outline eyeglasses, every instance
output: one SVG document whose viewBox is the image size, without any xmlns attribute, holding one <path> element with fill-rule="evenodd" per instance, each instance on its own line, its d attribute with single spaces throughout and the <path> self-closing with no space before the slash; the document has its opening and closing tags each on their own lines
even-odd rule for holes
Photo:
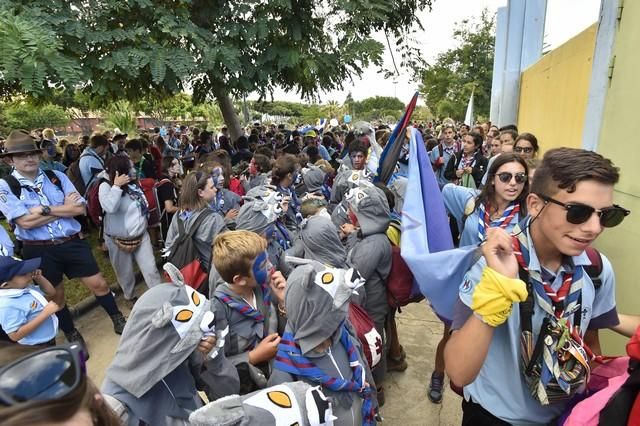
<svg viewBox="0 0 640 426">
<path fill-rule="evenodd" d="M 514 150 L 514 152 L 519 153 L 531 153 L 535 150 L 531 147 L 515 147 Z"/>
<path fill-rule="evenodd" d="M 584 204 L 566 204 L 547 196 L 540 194 L 536 195 L 546 202 L 550 202 L 565 208 L 567 212 L 566 217 L 567 222 L 578 225 L 587 222 L 595 212 L 599 217 L 600 223 L 603 227 L 610 228 L 619 225 L 630 212 L 630 211 L 620 206 L 614 204 L 612 207 L 607 207 L 599 210 Z"/>
<path fill-rule="evenodd" d="M 517 184 L 524 184 L 528 179 L 528 178 L 527 174 L 523 172 L 517 173 L 515 175 L 509 172 L 503 172 L 496 175 L 499 179 L 500 181 L 504 183 L 509 183 L 515 176 L 515 180 Z"/>
<path fill-rule="evenodd" d="M 62 398 L 78 388 L 86 373 L 86 356 L 82 346 L 75 343 L 48 348 L 25 356 L 0 369 L 0 403 L 8 406 L 29 401 L 42 401 Z"/>
</svg>

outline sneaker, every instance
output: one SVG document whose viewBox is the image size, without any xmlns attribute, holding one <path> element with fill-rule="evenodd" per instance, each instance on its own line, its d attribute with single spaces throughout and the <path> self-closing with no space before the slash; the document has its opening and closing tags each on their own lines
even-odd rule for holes
<svg viewBox="0 0 640 426">
<path fill-rule="evenodd" d="M 113 323 L 114 328 L 114 332 L 119 335 L 121 335 L 123 331 L 126 324 L 126 321 L 122 313 L 118 312 L 118 313 L 110 316 L 111 319 Z"/>
<path fill-rule="evenodd" d="M 433 403 L 438 404 L 442 402 L 443 394 L 444 378 L 444 374 L 438 374 L 434 371 L 431 376 L 430 384 L 429 385 L 428 396 L 429 400 Z"/>
<path fill-rule="evenodd" d="M 401 357 L 402 358 L 388 358 L 387 361 L 387 372 L 395 371 L 397 372 L 401 372 L 405 371 L 408 367 L 406 360 Z"/>
<path fill-rule="evenodd" d="M 90 359 L 89 358 L 89 354 L 87 346 L 85 341 L 83 337 L 79 332 L 78 330 L 74 328 L 71 332 L 68 333 L 64 333 L 67 341 L 70 343 L 75 342 L 80 344 L 84 349 L 85 354 L 86 356 L 86 360 Z"/>
</svg>

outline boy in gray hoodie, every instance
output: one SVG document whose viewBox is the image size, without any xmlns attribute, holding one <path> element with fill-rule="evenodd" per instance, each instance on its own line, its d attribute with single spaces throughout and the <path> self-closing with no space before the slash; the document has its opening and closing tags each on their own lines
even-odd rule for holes
<svg viewBox="0 0 640 426">
<path fill-rule="evenodd" d="M 386 282 L 390 272 L 392 259 L 391 245 L 386 234 L 390 221 L 388 202 L 384 193 L 370 183 L 361 182 L 359 186 L 349 191 L 345 198 L 348 204 L 348 213 L 351 224 L 343 225 L 341 230 L 348 235 L 347 242 L 348 257 L 347 262 L 358 271 L 365 280 L 365 298 L 363 306 L 374 322 L 379 335 L 384 336 L 386 318 L 389 312 L 389 306 L 387 301 Z M 377 384 L 381 386 L 386 368 L 386 354 L 382 353 L 382 360 L 372 371 Z"/>
</svg>

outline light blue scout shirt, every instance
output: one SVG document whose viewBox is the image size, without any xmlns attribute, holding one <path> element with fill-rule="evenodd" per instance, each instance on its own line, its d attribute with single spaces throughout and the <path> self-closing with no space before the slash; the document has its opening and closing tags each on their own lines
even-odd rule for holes
<svg viewBox="0 0 640 426">
<path fill-rule="evenodd" d="M 42 294 L 39 288 L 32 285 L 24 289 L 0 289 L 0 324 L 3 330 L 8 334 L 17 331 L 19 328 L 33 319 L 43 310 L 47 301 Z M 24 345 L 34 345 L 48 342 L 56 336 L 58 329 L 58 321 L 55 314 L 49 317 L 37 328 L 31 333 L 17 342 Z"/>
<path fill-rule="evenodd" d="M 444 142 L 441 143 L 443 151 L 442 154 L 443 161 L 442 165 L 435 173 L 440 187 L 441 187 L 451 182 L 444 177 L 445 170 L 450 158 L 456 154 L 457 150 L 458 144 L 454 141 L 449 150 L 445 149 L 445 145 Z M 430 160 L 433 165 L 436 162 L 440 156 L 440 146 L 436 146 L 430 153 Z"/>
<path fill-rule="evenodd" d="M 104 169 L 104 161 L 94 149 L 90 147 L 87 147 L 80 156 L 78 165 L 83 181 L 87 187 L 96 174 L 100 171 Z"/>
<path fill-rule="evenodd" d="M 35 191 L 22 185 L 20 198 L 15 197 L 5 180 L 0 180 L 0 209 L 9 222 L 14 222 L 18 218 L 28 214 L 30 209 L 44 204 Z M 80 232 L 81 226 L 73 217 L 59 219 L 46 225 L 27 230 L 17 226 L 14 231 L 16 238 L 23 241 L 46 240 L 65 238 Z M 50 206 L 58 206 L 64 204 L 65 195 L 77 191 L 65 174 L 60 172 L 54 172 L 62 184 L 63 192 L 40 170 L 40 175 L 36 179 L 43 178 L 42 192 L 46 197 Z M 27 179 L 15 170 L 11 173 L 18 181 Z M 84 198 L 81 203 L 85 203 Z"/>
<path fill-rule="evenodd" d="M 448 184 L 443 187 L 442 192 L 444 203 L 447 210 L 456 220 L 458 224 L 458 228 L 461 232 L 459 247 L 480 244 L 482 241 L 479 236 L 479 224 L 480 220 L 479 213 L 479 209 L 474 209 L 475 205 L 474 201 L 480 192 L 479 190 L 464 187 L 453 184 Z M 518 212 L 504 229 L 509 233 L 513 228 L 522 218 Z M 491 222 L 490 227 L 498 226 L 499 219 Z M 463 225 L 462 221 L 465 215 L 467 215 Z M 468 214 L 473 210 L 472 214 Z"/>
<path fill-rule="evenodd" d="M 532 397 L 521 371 L 520 338 L 521 332 L 519 304 L 514 302 L 512 313 L 506 322 L 495 329 L 486 359 L 475 381 L 464 387 L 464 396 L 466 400 L 472 399 L 495 416 L 516 426 L 546 424 L 562 413 L 567 403 L 554 404 L 543 406 Z M 581 335 L 589 328 L 594 329 L 605 328 L 617 324 L 617 314 L 615 310 L 615 279 L 612 266 L 603 254 L 602 258 L 603 268 L 601 276 L 602 286 L 596 292 L 592 282 L 587 273 L 583 274 Z M 472 313 L 471 309 L 473 292 L 480 279 L 486 263 L 484 256 L 468 271 L 460 288 L 458 304 L 452 326 L 453 330 L 460 329 Z M 552 288 L 557 291 L 562 284 L 564 271 L 571 272 L 576 266 L 592 264 L 585 252 L 580 255 L 570 258 L 562 265 L 552 284 Z M 535 301 L 532 322 L 535 343 L 545 314 L 541 307 Z M 541 265 L 529 239 L 529 270 L 541 271 Z"/>
<path fill-rule="evenodd" d="M 13 256 L 14 252 L 14 246 L 13 242 L 3 226 L 0 226 L 0 256 Z"/>
</svg>

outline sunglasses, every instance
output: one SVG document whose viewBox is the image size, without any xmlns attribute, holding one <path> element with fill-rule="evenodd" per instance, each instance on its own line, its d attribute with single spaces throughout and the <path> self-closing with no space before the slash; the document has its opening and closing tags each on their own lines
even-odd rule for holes
<svg viewBox="0 0 640 426">
<path fill-rule="evenodd" d="M 528 179 L 528 178 L 527 174 L 523 172 L 517 173 L 515 175 L 509 172 L 503 172 L 496 175 L 502 183 L 509 183 L 515 176 L 515 180 L 517 184 L 524 184 Z"/>
<path fill-rule="evenodd" d="M 584 204 L 566 204 L 545 195 L 537 194 L 540 198 L 546 202 L 550 202 L 565 208 L 567 212 L 566 217 L 567 222 L 578 225 L 587 222 L 595 212 L 599 217 L 601 226 L 608 228 L 614 227 L 620 224 L 626 216 L 630 214 L 630 211 L 618 205 L 614 205 L 611 207 L 607 207 L 599 210 Z"/>
<path fill-rule="evenodd" d="M 514 150 L 514 152 L 519 153 L 531 153 L 533 152 L 533 148 L 531 147 L 515 147 Z"/>
<path fill-rule="evenodd" d="M 42 401 L 58 399 L 68 395 L 79 386 L 86 374 L 86 355 L 81 345 L 74 343 L 48 348 L 23 357 L 0 369 L 0 403 L 7 406 L 18 404 L 29 401 Z"/>
</svg>

